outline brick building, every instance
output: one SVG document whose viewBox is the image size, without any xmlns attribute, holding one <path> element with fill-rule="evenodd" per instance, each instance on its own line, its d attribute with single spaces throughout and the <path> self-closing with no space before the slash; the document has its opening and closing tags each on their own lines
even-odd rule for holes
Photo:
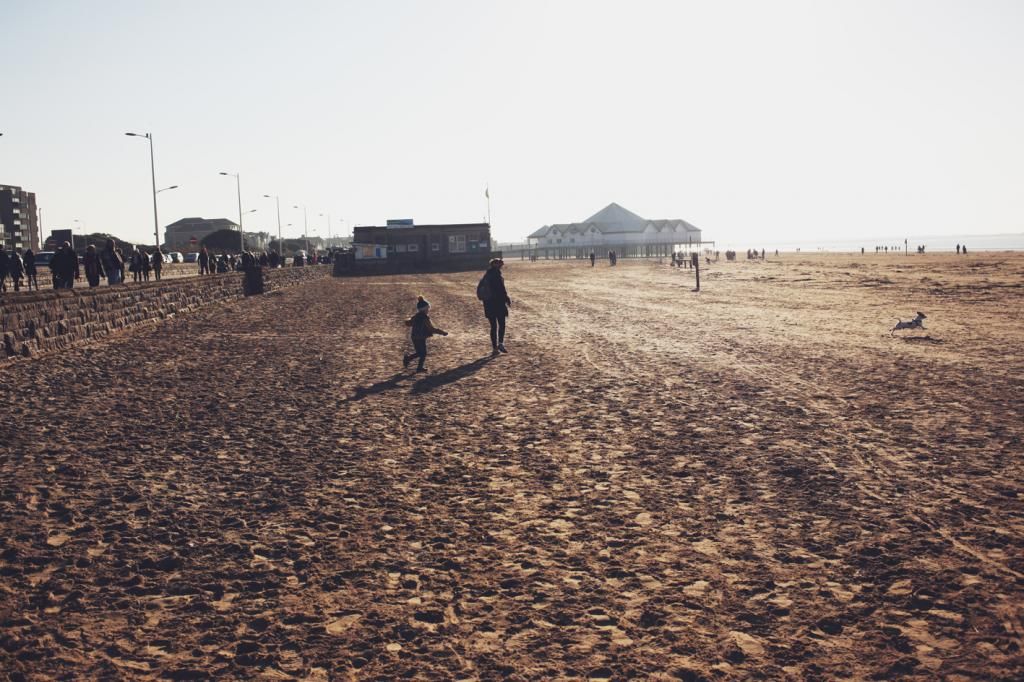
<svg viewBox="0 0 1024 682">
<path fill-rule="evenodd" d="M 35 193 L 24 191 L 21 187 L 15 186 L 0 185 L 0 237 L 5 248 L 10 249 L 26 249 L 30 248 L 34 251 L 38 251 L 40 247 L 40 240 L 38 218 Z"/>
</svg>

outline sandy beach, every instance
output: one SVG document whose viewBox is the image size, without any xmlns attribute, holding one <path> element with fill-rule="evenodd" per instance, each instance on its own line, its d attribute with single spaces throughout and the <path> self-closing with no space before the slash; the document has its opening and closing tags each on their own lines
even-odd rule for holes
<svg viewBox="0 0 1024 682">
<path fill-rule="evenodd" d="M 968 255 L 803 255 L 704 265 L 698 294 L 691 273 L 654 262 L 509 262 L 504 272 L 512 300 L 507 355 L 491 359 L 486 324 L 473 292 L 479 273 L 331 279 L 221 305 L 54 355 L 3 363 L 0 500 L 0 670 L 11 679 L 510 679 L 831 679 L 1010 680 L 1024 677 L 1024 418 L 1024 253 L 975 253 Z M 408 318 L 419 293 L 432 302 L 432 319 L 452 336 L 432 339 L 426 375 L 401 368 Z M 919 311 L 926 313 L 925 330 L 889 331 Z"/>
</svg>

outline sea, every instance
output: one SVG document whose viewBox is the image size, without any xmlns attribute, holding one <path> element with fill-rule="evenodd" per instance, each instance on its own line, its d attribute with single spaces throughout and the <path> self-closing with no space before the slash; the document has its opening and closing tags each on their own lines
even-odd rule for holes
<svg viewBox="0 0 1024 682">
<path fill-rule="evenodd" d="M 957 245 L 966 246 L 969 253 L 979 251 L 1015 251 L 1024 250 L 1024 233 L 1005 233 L 1007 234 L 969 235 L 924 235 L 907 237 L 906 245 L 911 253 L 917 253 L 917 246 L 924 246 L 926 253 L 945 252 L 955 252 Z M 743 251 L 756 248 L 771 251 L 790 252 L 859 253 L 862 247 L 866 253 L 874 253 L 876 246 L 889 247 L 890 252 L 895 248 L 902 252 L 904 248 L 904 241 L 890 238 L 872 237 L 859 239 L 781 241 L 776 243 L 742 245 L 720 243 L 719 248 Z"/>
</svg>

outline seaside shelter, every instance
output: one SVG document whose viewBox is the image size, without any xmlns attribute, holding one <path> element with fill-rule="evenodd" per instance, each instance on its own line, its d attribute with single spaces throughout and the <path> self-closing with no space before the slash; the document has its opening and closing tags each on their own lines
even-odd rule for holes
<svg viewBox="0 0 1024 682">
<path fill-rule="evenodd" d="M 529 248 L 534 255 L 544 258 L 587 258 L 592 250 L 599 256 L 613 250 L 621 257 L 636 257 L 667 256 L 682 249 L 699 248 L 703 243 L 701 230 L 683 219 L 646 219 L 613 202 L 584 221 L 575 223 L 545 225 L 528 236 Z"/>
</svg>

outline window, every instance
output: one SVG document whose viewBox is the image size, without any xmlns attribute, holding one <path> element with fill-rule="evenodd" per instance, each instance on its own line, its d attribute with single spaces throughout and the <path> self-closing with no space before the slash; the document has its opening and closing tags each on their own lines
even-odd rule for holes
<svg viewBox="0 0 1024 682">
<path fill-rule="evenodd" d="M 449 235 L 449 253 L 466 253 L 466 239 L 465 235 Z"/>
<path fill-rule="evenodd" d="M 419 245 L 415 243 L 412 243 L 408 244 L 408 251 L 411 252 L 418 252 L 418 247 Z"/>
<path fill-rule="evenodd" d="M 396 253 L 404 253 L 406 250 L 406 245 L 404 244 L 397 244 L 396 243 L 395 248 Z"/>
<path fill-rule="evenodd" d="M 438 242 L 433 242 L 431 245 L 431 250 L 434 252 L 439 252 L 440 250 L 440 243 Z"/>
</svg>

